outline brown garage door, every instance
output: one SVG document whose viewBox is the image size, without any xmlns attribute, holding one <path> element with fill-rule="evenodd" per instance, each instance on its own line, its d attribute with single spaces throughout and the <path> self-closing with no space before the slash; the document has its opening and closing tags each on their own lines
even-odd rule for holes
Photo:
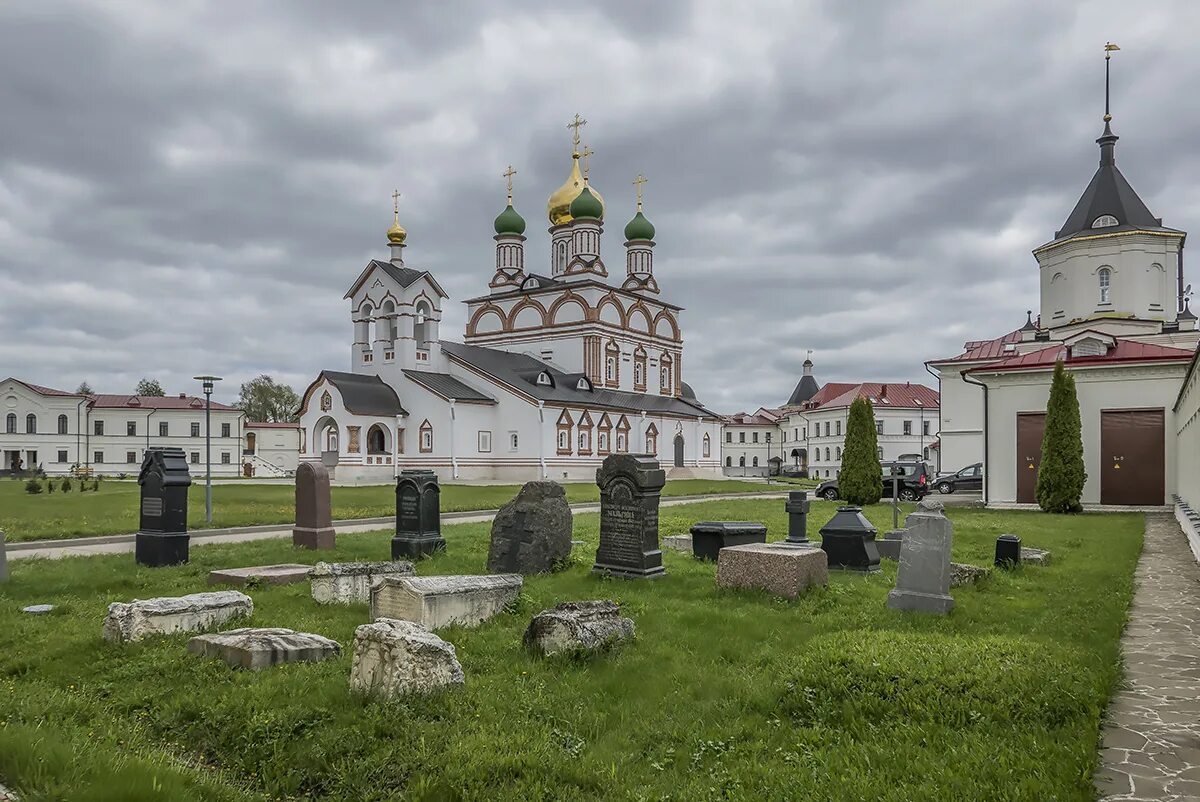
<svg viewBox="0 0 1200 802">
<path fill-rule="evenodd" d="M 1101 503 L 1117 505 L 1163 505 L 1165 497 L 1165 468 L 1164 413 L 1162 409 L 1101 411 Z"/>
<path fill-rule="evenodd" d="M 1021 503 L 1036 503 L 1036 484 L 1037 470 L 1040 462 L 1045 423 L 1045 413 L 1017 413 L 1017 453 L 1016 457 L 1017 479 L 1017 501 Z"/>
</svg>

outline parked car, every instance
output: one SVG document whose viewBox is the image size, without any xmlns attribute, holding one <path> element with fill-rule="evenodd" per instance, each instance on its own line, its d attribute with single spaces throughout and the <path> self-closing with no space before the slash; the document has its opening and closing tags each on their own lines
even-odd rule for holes
<svg viewBox="0 0 1200 802">
<path fill-rule="evenodd" d="M 898 498 L 902 501 L 918 501 L 930 492 L 931 474 L 925 462 L 883 462 L 883 498 L 891 498 L 893 490 L 893 476 L 898 477 Z M 824 481 L 815 491 L 815 495 L 831 502 L 841 498 L 837 478 Z"/>
<path fill-rule="evenodd" d="M 948 494 L 958 491 L 982 491 L 983 473 L 982 463 L 976 463 L 951 474 L 945 475 L 938 478 L 934 484 L 939 493 Z"/>
</svg>

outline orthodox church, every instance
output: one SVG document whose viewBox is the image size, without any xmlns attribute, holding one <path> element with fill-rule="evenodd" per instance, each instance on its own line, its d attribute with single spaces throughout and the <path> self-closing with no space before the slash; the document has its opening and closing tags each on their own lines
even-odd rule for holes
<svg viewBox="0 0 1200 802">
<path fill-rule="evenodd" d="M 955 470 L 977 462 L 985 463 L 985 500 L 991 504 L 1034 503 L 1051 374 L 1058 360 L 1075 376 L 1081 416 L 1087 480 L 1082 499 L 1085 505 L 1162 506 L 1175 494 L 1195 497 L 1200 483 L 1200 461 L 1190 456 L 1200 443 L 1200 415 L 1195 408 L 1199 394 L 1186 392 L 1195 382 L 1196 349 L 1200 336 L 1183 278 L 1184 231 L 1162 225 L 1117 167 L 1115 155 L 1116 142 L 1106 101 L 1097 170 L 1073 209 L 1049 241 L 1033 250 L 1040 276 L 1040 314 L 1028 313 L 1024 324 L 1004 334 L 966 342 L 960 354 L 926 363 L 940 378 L 941 406 L 939 436 L 943 470 Z"/>
<path fill-rule="evenodd" d="M 441 339 L 439 328 L 447 295 L 433 274 L 406 264 L 407 231 L 399 224 L 397 205 L 387 235 L 391 258 L 370 260 L 346 292 L 354 332 L 349 371 L 323 370 L 303 394 L 301 460 L 322 461 L 340 483 L 386 480 L 401 469 L 434 469 L 442 480 L 591 480 L 604 457 L 614 452 L 656 455 L 671 476 L 720 476 L 720 457 L 714 453 L 722 421 L 701 404 L 683 379 L 682 308 L 663 300 L 654 271 L 655 229 L 643 212 L 641 175 L 637 176 L 637 209 L 624 228 L 624 274 L 612 276 L 600 252 L 607 204 L 588 178 L 590 149 L 580 150 L 579 128 L 586 123 L 576 115 L 569 176 L 546 202 L 550 238 L 549 271 L 533 272 L 525 267 L 525 221 L 513 206 L 511 166 L 506 173 L 509 203 L 494 220 L 495 262 L 487 293 L 467 300 L 468 321 L 463 342 Z"/>
</svg>

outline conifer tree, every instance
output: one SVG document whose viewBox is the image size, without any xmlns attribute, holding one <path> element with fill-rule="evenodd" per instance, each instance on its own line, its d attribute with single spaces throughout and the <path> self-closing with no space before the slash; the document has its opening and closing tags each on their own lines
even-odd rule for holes
<svg viewBox="0 0 1200 802">
<path fill-rule="evenodd" d="M 852 402 L 849 411 L 841 467 L 838 477 L 839 495 L 850 504 L 863 505 L 878 503 L 882 495 L 882 469 L 878 454 L 877 435 L 872 404 L 867 398 L 859 398 Z"/>
<path fill-rule="evenodd" d="M 1036 497 L 1041 510 L 1051 513 L 1077 513 L 1082 511 L 1081 500 L 1083 488 L 1087 478 L 1083 457 L 1080 413 L 1074 377 L 1065 368 L 1061 359 L 1055 366 L 1047 408 L 1040 463 L 1037 476 Z"/>
</svg>

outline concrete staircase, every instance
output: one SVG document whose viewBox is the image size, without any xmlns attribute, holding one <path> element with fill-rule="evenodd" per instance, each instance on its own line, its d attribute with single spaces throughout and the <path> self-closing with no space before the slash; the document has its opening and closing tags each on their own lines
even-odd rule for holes
<svg viewBox="0 0 1200 802">
<path fill-rule="evenodd" d="M 244 456 L 243 460 L 249 462 L 253 467 L 255 478 L 281 478 L 286 477 L 295 473 L 287 471 L 255 454 Z"/>
</svg>

